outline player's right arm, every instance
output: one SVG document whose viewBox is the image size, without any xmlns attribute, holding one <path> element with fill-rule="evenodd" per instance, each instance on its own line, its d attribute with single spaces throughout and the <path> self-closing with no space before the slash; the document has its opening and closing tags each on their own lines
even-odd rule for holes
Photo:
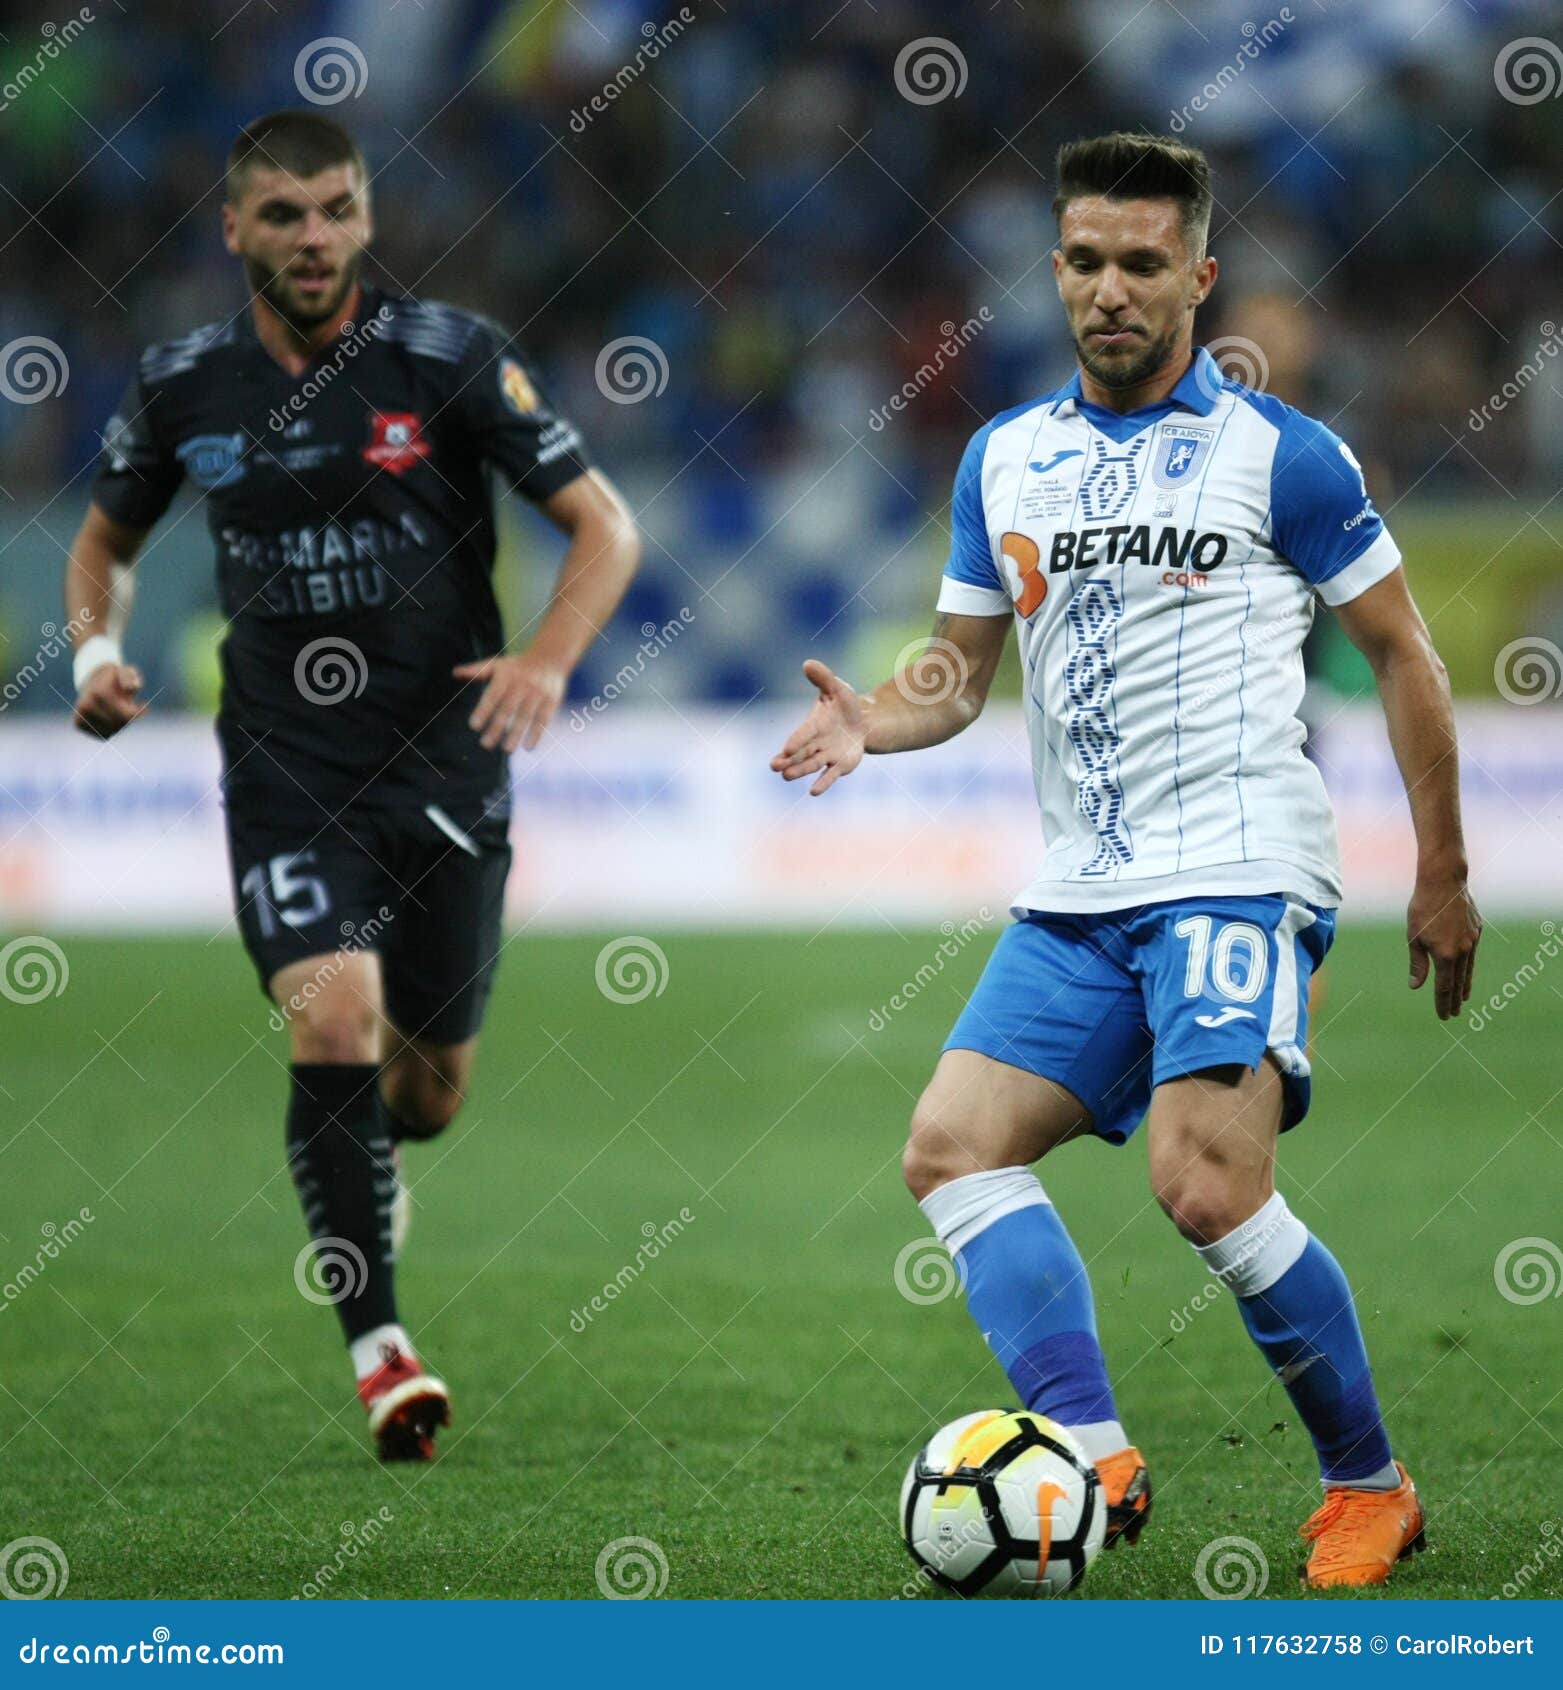
<svg viewBox="0 0 1563 1690">
<path fill-rule="evenodd" d="M 929 643 L 897 674 L 863 698 L 819 660 L 810 659 L 803 671 L 819 693 L 811 711 L 770 764 L 789 781 L 819 773 L 809 793 L 816 797 L 855 768 L 865 754 L 913 750 L 943 742 L 968 726 L 983 709 L 1015 613 L 1010 591 L 996 566 L 984 510 L 982 476 L 990 424 L 972 436 L 957 471 L 950 509 L 951 548 Z"/>
<path fill-rule="evenodd" d="M 66 617 L 75 648 L 74 680 L 77 697 L 73 717 L 76 727 L 99 738 L 111 737 L 148 708 L 135 697 L 144 682 L 139 669 L 125 663 L 119 644 L 128 612 L 132 566 L 148 532 L 170 505 L 183 479 L 183 467 L 160 421 L 161 394 L 137 372 L 104 430 L 104 444 L 86 515 L 70 549 L 65 580 Z"/>
<path fill-rule="evenodd" d="M 124 662 L 119 644 L 129 597 L 129 571 L 148 531 L 113 519 L 95 503 L 90 504 L 85 518 L 71 546 L 66 570 L 65 593 L 67 625 L 74 633 L 76 701 L 72 720 L 79 729 L 100 738 L 110 737 L 148 709 L 136 696 L 144 682 L 140 670 Z"/>
<path fill-rule="evenodd" d="M 987 698 L 1013 615 L 979 616 L 939 612 L 928 644 L 908 665 L 864 697 L 817 659 L 806 660 L 802 671 L 819 693 L 812 709 L 770 764 L 788 782 L 818 773 L 809 793 L 816 797 L 857 766 L 864 755 L 921 749 L 950 739 L 977 718 Z"/>
</svg>

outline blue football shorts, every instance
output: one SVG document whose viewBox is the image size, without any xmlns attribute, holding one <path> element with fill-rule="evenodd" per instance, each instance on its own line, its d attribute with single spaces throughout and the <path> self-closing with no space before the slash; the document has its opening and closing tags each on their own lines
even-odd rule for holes
<svg viewBox="0 0 1563 1690">
<path fill-rule="evenodd" d="M 1310 1070 L 1306 1054 L 1309 984 L 1334 937 L 1334 912 L 1287 896 L 1193 897 L 1098 914 L 1034 912 L 1006 929 L 943 1048 L 970 1050 L 1052 1080 L 1077 1095 L 1092 1113 L 1095 1134 L 1115 1144 L 1125 1144 L 1145 1114 L 1155 1085 L 1204 1069 L 1238 1064 L 1255 1070 L 1269 1050 L 1285 1080 L 1283 1131 L 1301 1121 L 1310 1103 Z"/>
</svg>

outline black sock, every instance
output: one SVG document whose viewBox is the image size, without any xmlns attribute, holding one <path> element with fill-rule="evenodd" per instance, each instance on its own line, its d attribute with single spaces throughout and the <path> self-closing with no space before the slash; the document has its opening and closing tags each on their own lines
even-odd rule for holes
<svg viewBox="0 0 1563 1690">
<path fill-rule="evenodd" d="M 334 1303 L 348 1341 L 396 1318 L 390 1236 L 390 1212 L 394 1186 L 387 1116 L 378 1094 L 378 1067 L 374 1064 L 294 1063 L 287 1123 L 287 1145 L 290 1168 L 316 1248 L 305 1295 Z"/>
</svg>

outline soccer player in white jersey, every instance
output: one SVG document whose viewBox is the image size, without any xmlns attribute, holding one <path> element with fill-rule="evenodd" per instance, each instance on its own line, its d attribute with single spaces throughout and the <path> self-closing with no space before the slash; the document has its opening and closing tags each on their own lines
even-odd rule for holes
<svg viewBox="0 0 1563 1690">
<path fill-rule="evenodd" d="M 1341 887 L 1335 826 L 1320 776 L 1303 754 L 1301 644 L 1321 599 L 1371 662 L 1408 797 L 1419 857 L 1407 920 L 1412 988 L 1432 977 L 1439 1018 L 1454 1017 L 1468 996 L 1481 923 L 1467 887 L 1452 709 L 1446 677 L 1351 450 L 1326 426 L 1227 378 L 1193 339 L 1193 317 L 1218 277 L 1206 244 L 1212 203 L 1209 164 L 1200 152 L 1164 138 L 1120 134 L 1070 143 L 1059 152 L 1053 268 L 1079 364 L 1066 386 L 1000 415 L 975 433 L 955 476 L 951 547 L 929 654 L 864 697 L 815 659 L 803 666 L 818 699 L 771 766 L 820 795 L 869 754 L 913 750 L 951 738 L 981 711 L 1012 621 L 1021 643 L 1026 710 L 1046 851 L 915 1109 L 904 1164 L 908 1186 L 959 1265 L 970 1311 L 1026 1406 L 1070 1428 L 1099 1468 L 1113 1540 L 1136 1540 L 1150 1512 L 1147 1465 L 1118 1422 L 1083 1260 L 1029 1165 L 1069 1140 L 1092 1135 L 1121 1146 L 1145 1118 L 1155 1198 L 1237 1304 L 1249 1334 L 1286 1389 L 1319 1454 L 1325 1500 L 1303 1527 L 1312 1586 L 1377 1584 L 1424 1539 L 1422 1505 L 1386 1434 L 1350 1289 L 1341 1268 L 1274 1189 L 1276 1141 L 1309 1107 L 1308 982 L 1330 944 Z"/>
</svg>

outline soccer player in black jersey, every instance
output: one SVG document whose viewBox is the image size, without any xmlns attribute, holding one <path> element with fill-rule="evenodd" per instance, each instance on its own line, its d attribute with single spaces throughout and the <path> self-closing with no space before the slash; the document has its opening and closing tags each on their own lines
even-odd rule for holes
<svg viewBox="0 0 1563 1690">
<path fill-rule="evenodd" d="M 284 111 L 254 121 L 229 155 L 222 235 L 243 266 L 252 298 L 236 315 L 148 349 L 109 429 L 89 511 L 71 550 L 65 593 L 77 640 L 75 722 L 105 738 L 143 714 L 142 677 L 118 647 L 119 584 L 184 479 L 203 490 L 227 630 L 219 727 L 228 838 L 239 925 L 262 985 L 286 1018 L 293 1044 L 287 1152 L 315 1248 L 315 1268 L 337 1304 L 377 1447 L 385 1459 L 426 1459 L 449 1412 L 446 1386 L 423 1371 L 396 1311 L 393 1282 L 396 1142 L 440 1133 L 461 1103 L 498 954 L 503 887 L 508 869 L 509 752 L 534 748 L 562 700 L 572 669 L 618 605 L 639 559 L 636 527 L 619 494 L 589 463 L 576 429 L 548 409 L 522 350 L 492 322 L 460 309 L 387 292 L 360 278 L 372 216 L 366 166 L 350 135 L 318 114 Z M 492 586 L 495 477 L 536 502 L 570 540 L 554 595 L 524 649 L 508 653 Z"/>
</svg>

